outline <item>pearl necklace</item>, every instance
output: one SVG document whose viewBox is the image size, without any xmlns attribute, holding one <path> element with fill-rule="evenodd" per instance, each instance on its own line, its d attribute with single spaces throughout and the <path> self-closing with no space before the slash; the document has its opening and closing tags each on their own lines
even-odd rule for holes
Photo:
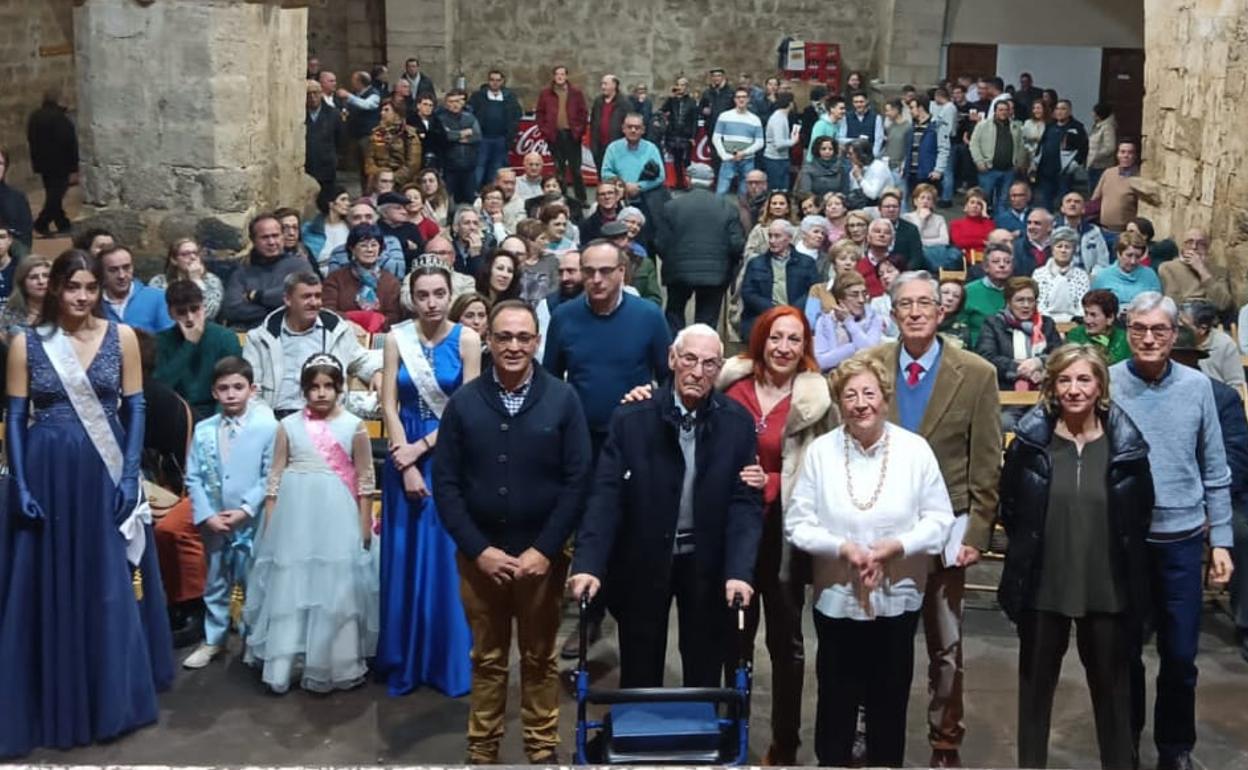
<svg viewBox="0 0 1248 770">
<path fill-rule="evenodd" d="M 853 488 L 853 479 L 850 460 L 851 446 L 851 438 L 848 430 L 844 430 L 843 434 L 844 444 L 844 459 L 848 496 L 852 504 L 861 511 L 871 510 L 875 505 L 882 491 L 887 473 L 890 447 L 890 434 L 886 427 L 883 438 L 883 455 L 881 467 L 874 491 L 867 503 L 861 503 L 855 498 Z"/>
</svg>

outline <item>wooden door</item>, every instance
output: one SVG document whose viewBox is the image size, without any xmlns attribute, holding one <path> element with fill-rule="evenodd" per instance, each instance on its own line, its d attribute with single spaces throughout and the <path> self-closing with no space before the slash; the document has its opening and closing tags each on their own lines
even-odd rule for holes
<svg viewBox="0 0 1248 770">
<path fill-rule="evenodd" d="M 1103 50 L 1100 82 L 1100 101 L 1112 105 L 1116 118 L 1119 137 L 1139 139 L 1141 135 L 1144 91 L 1144 51 L 1140 49 L 1106 48 Z"/>
<path fill-rule="evenodd" d="M 996 74 L 997 54 L 997 44 L 950 43 L 947 49 L 946 77 L 955 81 L 960 75 L 968 75 L 974 78 L 991 77 Z"/>
</svg>

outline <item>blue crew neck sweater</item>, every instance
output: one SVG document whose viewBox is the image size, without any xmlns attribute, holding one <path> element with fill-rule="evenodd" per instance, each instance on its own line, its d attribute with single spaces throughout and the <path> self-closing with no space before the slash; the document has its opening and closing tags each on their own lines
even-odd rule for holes
<svg viewBox="0 0 1248 770">
<path fill-rule="evenodd" d="M 606 433 L 611 417 L 623 396 L 632 388 L 656 380 L 662 383 L 670 374 L 667 357 L 672 338 L 663 313 L 652 303 L 624 293 L 620 304 L 608 315 L 598 315 L 592 312 L 585 297 L 563 302 L 556 307 L 548 329 L 543 365 L 554 376 L 567 379 L 579 396 L 591 432 Z"/>
<path fill-rule="evenodd" d="M 1199 531 L 1208 521 L 1211 546 L 1231 548 L 1232 542 L 1230 486 L 1231 476 L 1225 452 L 1216 404 L 1208 376 L 1184 366 L 1170 364 L 1164 376 L 1154 383 L 1137 376 L 1129 359 L 1110 367 L 1112 400 L 1135 422 L 1149 445 L 1149 459 L 1155 495 L 1150 534 L 1160 536 Z"/>
</svg>

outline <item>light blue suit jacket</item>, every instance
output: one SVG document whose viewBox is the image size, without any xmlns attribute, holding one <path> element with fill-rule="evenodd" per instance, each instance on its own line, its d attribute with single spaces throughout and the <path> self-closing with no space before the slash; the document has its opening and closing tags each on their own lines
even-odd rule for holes
<svg viewBox="0 0 1248 770">
<path fill-rule="evenodd" d="M 219 413 L 198 423 L 195 428 L 187 464 L 186 482 L 192 504 L 193 522 L 198 525 L 223 510 L 238 509 L 246 505 L 254 518 L 262 509 L 278 423 L 271 409 L 257 398 L 253 398 L 244 417 L 241 430 L 233 440 L 228 463 L 222 463 L 218 443 L 218 433 L 222 419 Z"/>
</svg>

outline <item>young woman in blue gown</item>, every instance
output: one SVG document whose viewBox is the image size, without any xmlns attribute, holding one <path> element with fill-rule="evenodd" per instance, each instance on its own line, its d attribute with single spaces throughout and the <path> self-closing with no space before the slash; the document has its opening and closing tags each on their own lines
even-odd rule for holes
<svg viewBox="0 0 1248 770">
<path fill-rule="evenodd" d="M 460 597 L 455 545 L 441 523 L 430 489 L 439 421 L 448 395 L 480 372 L 481 342 L 475 332 L 447 319 L 452 290 L 450 271 L 441 261 L 419 262 L 408 278 L 415 310 L 415 320 L 393 326 L 385 341 L 382 404 L 391 457 L 384 470 L 381 530 L 381 633 L 375 667 L 385 676 L 391 695 L 403 695 L 424 684 L 456 698 L 469 692 L 471 681 L 471 638 Z"/>
<path fill-rule="evenodd" d="M 6 437 L 11 476 L 5 535 L 0 548 L 0 757 L 20 756 L 40 746 L 63 749 L 113 738 L 157 720 L 157 693 L 171 685 L 174 673 L 172 643 L 150 522 L 136 515 L 145 408 L 137 338 L 131 328 L 104 320 L 99 312 L 101 277 L 95 257 L 72 249 L 55 260 L 40 324 L 13 338 L 7 364 L 8 410 Z"/>
</svg>

